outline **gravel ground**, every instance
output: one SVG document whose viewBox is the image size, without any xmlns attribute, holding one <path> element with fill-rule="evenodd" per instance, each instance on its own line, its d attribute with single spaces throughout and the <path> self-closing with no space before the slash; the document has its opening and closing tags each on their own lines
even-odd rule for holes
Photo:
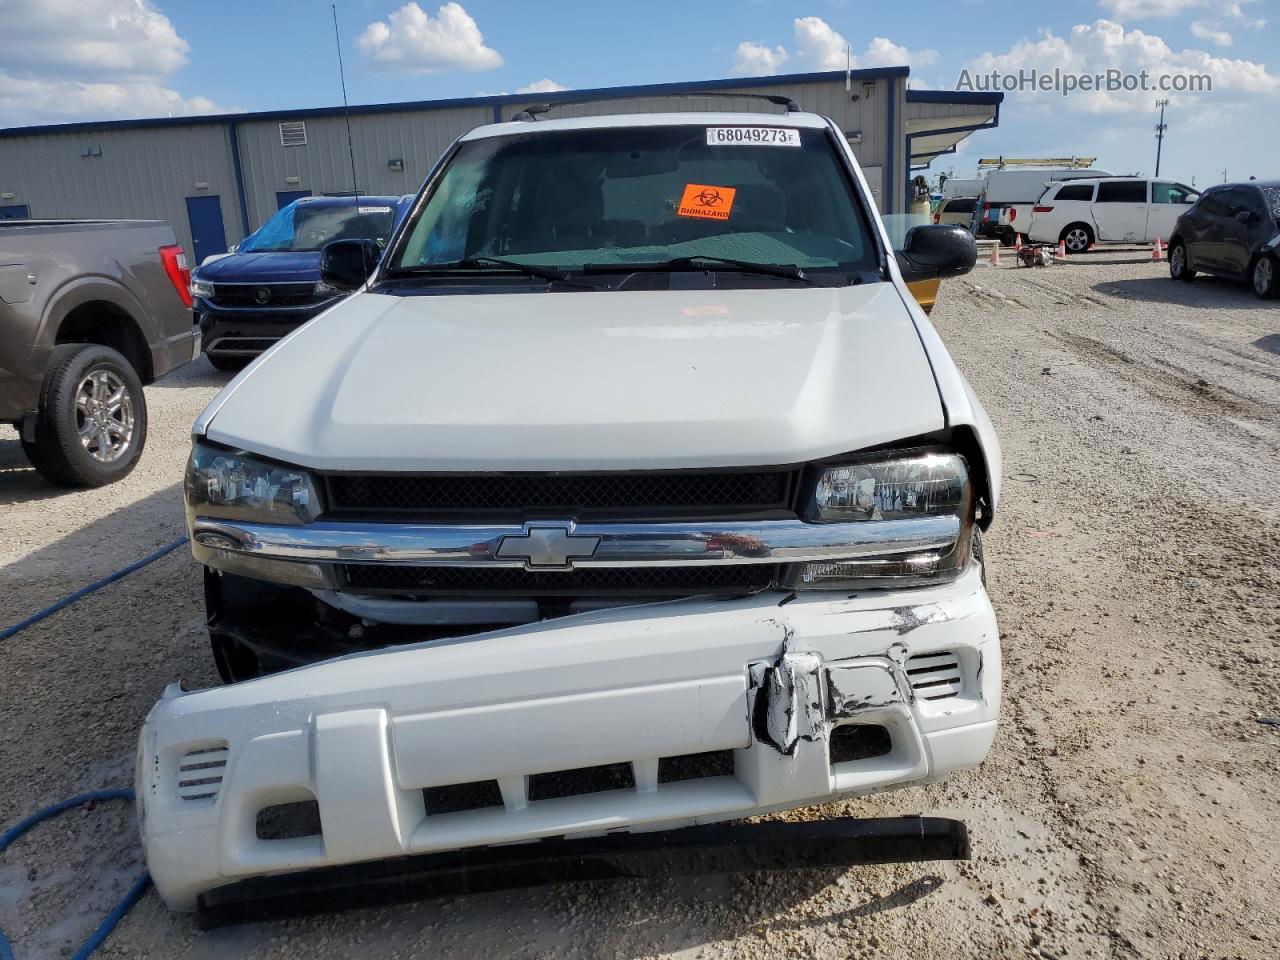
<svg viewBox="0 0 1280 960">
<path fill-rule="evenodd" d="M 1257 302 L 1245 288 L 1209 280 L 1174 285 L 1161 265 L 1108 263 L 1096 256 L 1045 269 L 981 268 L 945 285 L 933 319 L 998 426 L 1005 449 L 1005 498 L 987 544 L 991 588 L 1005 643 L 1005 712 L 996 745 L 984 766 L 942 785 L 825 806 L 787 816 L 928 812 L 966 819 L 975 845 L 972 862 L 549 889 L 465 898 L 203 933 L 148 894 L 101 951 L 104 957 L 549 957 L 1230 957 L 1273 958 L 1280 954 L 1280 840 L 1280 730 L 1256 721 L 1280 713 L 1280 305 Z M 0 692 L 0 824 L 79 790 L 129 782 L 135 730 L 164 684 L 181 673 L 197 686 L 215 682 L 203 634 L 198 576 L 185 552 L 179 551 L 6 642 Z M 6 624 L 181 535 L 179 481 L 189 424 L 223 379 L 201 361 L 149 389 L 153 432 L 140 467 L 127 481 L 103 491 L 69 493 L 47 487 L 26 467 L 13 432 L 0 427 L 0 624 Z M 20 957 L 65 957 L 139 870 L 128 811 L 119 806 L 66 817 L 18 844 L 0 862 L 0 925 L 12 933 Z"/>
</svg>

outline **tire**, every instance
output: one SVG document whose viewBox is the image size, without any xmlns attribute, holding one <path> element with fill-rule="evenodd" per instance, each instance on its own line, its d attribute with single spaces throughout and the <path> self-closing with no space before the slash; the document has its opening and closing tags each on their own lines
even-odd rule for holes
<svg viewBox="0 0 1280 960">
<path fill-rule="evenodd" d="M 1077 222 L 1070 224 L 1064 228 L 1060 235 L 1060 243 L 1065 244 L 1065 248 L 1068 254 L 1084 253 L 1094 243 L 1095 237 L 1092 228 L 1086 224 Z"/>
<path fill-rule="evenodd" d="M 98 344 L 62 344 L 52 351 L 41 387 L 33 442 L 22 441 L 23 448 L 35 469 L 49 482 L 74 487 L 97 487 L 119 480 L 133 470 L 146 442 L 147 414 L 141 382 L 130 364 L 119 352 Z"/>
<path fill-rule="evenodd" d="M 1262 254 L 1255 261 L 1250 271 L 1250 284 L 1256 296 L 1262 299 L 1274 299 L 1280 292 L 1280 264 L 1275 257 L 1268 254 Z"/>
<path fill-rule="evenodd" d="M 206 354 L 209 361 L 214 368 L 220 371 L 229 372 L 235 372 L 243 369 L 254 358 L 239 356 L 223 356 Z"/>
<path fill-rule="evenodd" d="M 1169 267 L 1171 279 L 1191 282 L 1195 277 L 1195 271 L 1190 266 L 1189 259 L 1185 245 L 1182 241 L 1175 241 L 1169 247 Z"/>
</svg>

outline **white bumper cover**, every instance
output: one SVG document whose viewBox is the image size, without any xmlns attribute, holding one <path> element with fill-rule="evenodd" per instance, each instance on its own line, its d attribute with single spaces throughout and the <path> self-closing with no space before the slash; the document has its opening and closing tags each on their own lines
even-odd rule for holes
<svg viewBox="0 0 1280 960">
<path fill-rule="evenodd" d="M 935 587 L 841 597 L 805 593 L 786 603 L 778 592 L 732 601 L 689 600 L 624 608 L 475 636 L 355 655 L 229 687 L 186 693 L 173 686 L 149 714 L 140 736 L 137 790 L 146 860 L 158 890 L 172 909 L 191 910 L 201 891 L 247 877 L 472 846 L 627 830 L 659 829 L 729 819 L 932 780 L 983 760 L 993 738 L 1000 700 L 1001 662 L 995 617 L 975 569 L 955 582 Z M 629 764 L 633 787 L 549 799 L 530 797 L 531 776 L 607 765 Z M 287 839 L 259 839 L 258 814 L 267 807 L 315 800 L 321 832 Z M 423 794 L 429 788 L 494 781 L 501 801 L 489 806 L 433 814 Z M 874 755 L 832 763 L 831 730 L 846 724 L 878 725 L 888 732 L 888 746 Z M 665 758 L 731 750 L 733 773 L 669 781 L 658 774 Z"/>
</svg>

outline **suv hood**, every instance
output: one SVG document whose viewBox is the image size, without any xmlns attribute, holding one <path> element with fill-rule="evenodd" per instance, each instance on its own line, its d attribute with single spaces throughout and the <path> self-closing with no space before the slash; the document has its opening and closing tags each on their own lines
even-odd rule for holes
<svg viewBox="0 0 1280 960">
<path fill-rule="evenodd" d="M 200 280 L 213 283 L 302 282 L 319 280 L 321 251 L 278 251 L 274 252 L 259 252 L 235 253 L 201 265 L 195 272 Z"/>
<path fill-rule="evenodd" d="M 603 470 L 784 464 L 825 457 L 940 429 L 945 425 L 938 387 L 910 313 L 893 283 L 881 282 L 842 288 L 607 292 L 402 296 L 359 293 L 328 310 L 260 358 L 217 396 L 200 422 L 211 441 L 324 470 L 448 471 Z"/>
</svg>

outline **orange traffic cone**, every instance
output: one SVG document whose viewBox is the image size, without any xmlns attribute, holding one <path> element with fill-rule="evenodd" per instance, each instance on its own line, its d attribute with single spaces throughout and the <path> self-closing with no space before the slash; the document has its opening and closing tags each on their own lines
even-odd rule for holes
<svg viewBox="0 0 1280 960">
<path fill-rule="evenodd" d="M 1164 259 L 1164 252 L 1161 238 L 1157 237 L 1152 248 L 1152 255 L 1151 260 L 1160 261 Z"/>
<path fill-rule="evenodd" d="M 1021 234 L 1015 233 L 1015 244 L 1014 246 L 1015 252 L 1020 252 L 1022 247 L 1022 239 Z"/>
<path fill-rule="evenodd" d="M 1057 253 L 1058 258 L 1065 260 L 1067 257 L 1067 253 L 1064 240 L 1060 240 L 1060 241 Z"/>
<path fill-rule="evenodd" d="M 997 240 L 992 248 L 990 263 L 993 267 L 998 267 L 1001 265 L 1000 256 L 1000 248 L 1001 244 L 999 240 Z"/>
</svg>

